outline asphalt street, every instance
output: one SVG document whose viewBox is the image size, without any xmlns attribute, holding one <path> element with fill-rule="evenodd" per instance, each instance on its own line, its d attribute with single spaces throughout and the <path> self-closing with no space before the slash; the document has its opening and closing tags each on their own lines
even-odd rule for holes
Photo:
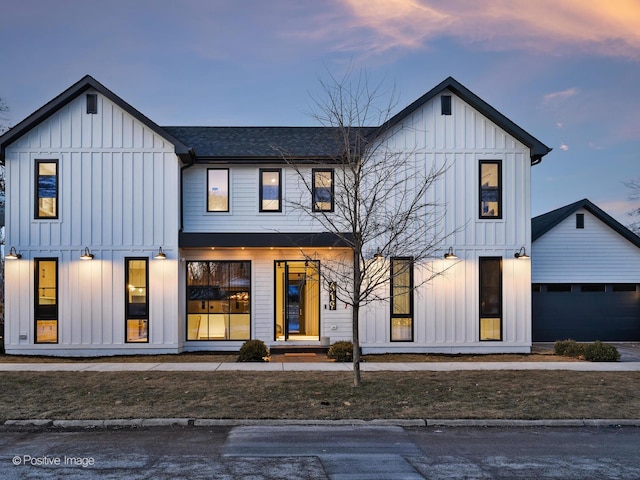
<svg viewBox="0 0 640 480">
<path fill-rule="evenodd" d="M 278 426 L 256 425 L 229 427 L 172 427 L 105 429 L 64 429 L 4 428 L 0 433 L 0 477 L 7 480 L 18 479 L 192 479 L 311 480 L 318 479 L 347 480 L 370 479 L 398 480 L 407 479 L 566 479 L 640 479 L 640 428 L 615 426 L 568 428 L 423 427 L 375 426 Z"/>
</svg>

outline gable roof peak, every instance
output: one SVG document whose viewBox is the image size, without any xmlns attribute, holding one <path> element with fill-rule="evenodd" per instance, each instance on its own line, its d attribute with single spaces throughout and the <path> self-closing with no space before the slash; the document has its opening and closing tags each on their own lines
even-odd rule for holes
<svg viewBox="0 0 640 480">
<path fill-rule="evenodd" d="M 580 209 L 584 209 L 622 236 L 638 247 L 640 247 L 640 237 L 612 217 L 586 198 L 570 204 L 556 209 L 541 215 L 537 216 L 532 219 L 532 242 L 538 239 Z"/>
<path fill-rule="evenodd" d="M 530 149 L 531 164 L 534 165 L 540 162 L 545 155 L 549 153 L 552 149 L 538 140 L 479 97 L 451 76 L 449 76 L 440 83 L 388 120 L 379 128 L 379 132 L 386 131 L 402 121 L 411 114 L 445 90 L 449 90 L 498 126 L 514 137 Z"/>
<path fill-rule="evenodd" d="M 152 130 L 173 144 L 177 155 L 185 162 L 190 162 L 191 154 L 188 147 L 160 127 L 147 117 L 103 85 L 90 75 L 86 74 L 78 81 L 6 132 L 0 136 L 0 163 L 4 163 L 6 147 L 67 105 L 84 92 L 90 89 L 94 89 Z"/>
</svg>

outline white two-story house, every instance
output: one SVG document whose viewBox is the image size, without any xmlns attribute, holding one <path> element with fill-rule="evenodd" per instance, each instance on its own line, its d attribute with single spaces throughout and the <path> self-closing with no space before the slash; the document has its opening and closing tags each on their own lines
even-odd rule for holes
<svg viewBox="0 0 640 480">
<path fill-rule="evenodd" d="M 318 345 L 351 338 L 351 309 L 334 297 L 334 286 L 319 274 L 327 261 L 349 257 L 348 245 L 314 218 L 293 209 L 287 199 L 307 196 L 313 211 L 333 212 L 336 158 L 343 153 L 329 127 L 161 127 L 88 75 L 0 137 L 0 159 L 6 167 L 6 223 L 5 348 L 8 354 L 97 355 L 171 353 L 200 350 L 235 351 L 248 339 L 259 339 L 270 345 Z M 409 148 L 415 162 L 427 169 L 445 159 L 448 167 L 433 189 L 443 206 L 442 231 L 452 232 L 430 260 L 440 274 L 424 285 L 413 271 L 402 279 L 404 297 L 370 304 L 361 318 L 360 336 L 363 352 L 529 352 L 531 344 L 531 268 L 525 254 L 531 247 L 530 170 L 551 150 L 453 79 L 449 77 L 388 121 L 393 149 Z M 312 191 L 301 190 L 300 173 L 307 178 Z M 410 257 L 385 260 L 411 265 Z"/>
</svg>

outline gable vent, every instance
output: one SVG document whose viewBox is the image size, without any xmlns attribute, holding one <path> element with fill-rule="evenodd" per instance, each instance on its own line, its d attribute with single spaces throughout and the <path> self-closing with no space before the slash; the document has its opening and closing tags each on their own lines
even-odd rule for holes
<svg viewBox="0 0 640 480">
<path fill-rule="evenodd" d="M 443 95 L 439 98 L 441 98 L 441 114 L 444 115 L 451 115 L 452 111 L 451 110 L 451 95 Z"/>
<path fill-rule="evenodd" d="M 87 94 L 86 97 L 86 108 L 87 114 L 97 114 L 98 105 L 97 98 L 97 94 Z"/>
</svg>

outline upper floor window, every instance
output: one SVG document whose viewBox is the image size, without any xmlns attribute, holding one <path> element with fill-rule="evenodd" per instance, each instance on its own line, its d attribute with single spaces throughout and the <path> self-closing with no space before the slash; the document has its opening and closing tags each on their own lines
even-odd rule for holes
<svg viewBox="0 0 640 480">
<path fill-rule="evenodd" d="M 211 168 L 207 170 L 207 211 L 212 212 L 229 212 L 229 169 L 225 168 Z"/>
<path fill-rule="evenodd" d="M 497 160 L 481 160 L 479 164 L 479 202 L 480 206 L 479 213 L 479 218 L 485 218 L 502 219 L 502 194 L 501 161 Z"/>
<path fill-rule="evenodd" d="M 58 218 L 58 160 L 36 160 L 35 169 L 35 219 L 53 219 Z"/>
<path fill-rule="evenodd" d="M 259 210 L 262 212 L 281 212 L 282 208 L 281 169 L 260 169 L 260 188 L 259 192 L 260 197 L 259 201 L 260 203 Z"/>
<path fill-rule="evenodd" d="M 325 211 L 330 212 L 334 210 L 334 169 L 312 169 L 312 211 L 316 212 L 321 211 Z"/>
</svg>

